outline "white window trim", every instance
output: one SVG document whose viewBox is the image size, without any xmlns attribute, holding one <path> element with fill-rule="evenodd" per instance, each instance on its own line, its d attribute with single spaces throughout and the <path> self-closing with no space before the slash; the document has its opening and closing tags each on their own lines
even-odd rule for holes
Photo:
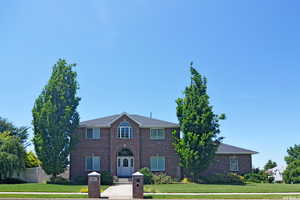
<svg viewBox="0 0 300 200">
<path fill-rule="evenodd" d="M 233 156 L 234 157 L 229 157 L 229 170 L 233 172 L 238 172 L 239 170 L 239 159 L 237 157 Z M 236 162 L 236 166 L 235 167 L 237 168 L 233 168 L 233 166 L 231 162 L 234 160 Z"/>
<path fill-rule="evenodd" d="M 166 171 L 166 158 L 163 156 L 151 156 L 150 159 L 150 170 L 154 172 L 161 172 Z M 164 162 L 164 167 L 165 168 L 161 169 L 156 168 L 152 169 L 151 164 L 152 157 L 153 158 L 163 158 Z M 158 159 L 156 159 L 157 163 L 157 168 L 158 166 Z"/>
<path fill-rule="evenodd" d="M 85 163 L 85 171 L 101 171 L 101 157 L 99 156 L 85 156 L 85 161 L 84 159 Z M 94 164 L 94 159 L 95 157 L 99 158 L 99 169 L 95 169 Z M 88 158 L 92 158 L 92 169 L 87 169 L 87 160 Z"/>
<path fill-rule="evenodd" d="M 150 128 L 150 139 L 153 140 L 164 140 L 166 137 L 166 133 L 165 128 Z M 151 131 L 154 130 L 157 129 L 163 130 L 163 137 L 159 138 L 160 137 L 152 137 L 152 135 Z"/>
<path fill-rule="evenodd" d="M 130 126 L 118 126 L 118 130 L 117 137 L 120 139 L 132 139 L 133 137 L 133 128 Z M 129 137 L 122 137 L 121 130 L 123 128 L 128 128 L 129 129 L 128 136 Z"/>
<path fill-rule="evenodd" d="M 101 139 L 101 128 L 97 127 L 88 127 L 86 128 L 85 137 L 86 139 L 93 140 Z M 93 130 L 93 134 L 92 138 L 88 138 L 88 129 L 92 129 Z M 94 129 L 99 129 L 99 138 L 95 138 L 94 131 Z"/>
</svg>

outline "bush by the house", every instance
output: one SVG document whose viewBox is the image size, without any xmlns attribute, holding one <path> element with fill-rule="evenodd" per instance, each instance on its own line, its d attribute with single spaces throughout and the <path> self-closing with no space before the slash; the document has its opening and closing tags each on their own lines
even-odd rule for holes
<svg viewBox="0 0 300 200">
<path fill-rule="evenodd" d="M 110 172 L 106 171 L 102 171 L 100 172 L 101 176 L 101 185 L 112 185 L 113 183 L 113 177 Z M 75 177 L 73 182 L 72 183 L 72 184 L 81 185 L 87 185 L 88 183 L 88 177 L 86 176 L 79 176 Z"/>
<path fill-rule="evenodd" d="M 241 176 L 237 175 L 233 173 L 230 173 L 226 174 L 217 174 L 206 177 L 202 177 L 199 181 L 207 184 L 222 184 L 239 185 L 244 185 L 245 183 L 244 178 Z"/>
<path fill-rule="evenodd" d="M 256 172 L 249 173 L 244 175 L 244 178 L 246 182 L 261 183 L 269 183 L 267 182 L 271 181 L 271 177 L 269 181 L 269 179 L 268 174 L 263 171 L 254 171 Z"/>
<path fill-rule="evenodd" d="M 101 173 L 100 171 L 101 177 L 101 185 L 112 185 L 113 183 L 113 177 L 110 172 L 106 171 L 102 171 Z"/>
<path fill-rule="evenodd" d="M 70 184 L 69 180 L 59 176 L 57 177 L 51 177 L 49 181 L 47 181 L 47 184 L 58 184 L 65 185 Z"/>
<path fill-rule="evenodd" d="M 290 162 L 287 167 L 283 174 L 283 179 L 285 183 L 300 183 L 300 160 L 297 160 Z"/>
<path fill-rule="evenodd" d="M 143 168 L 138 171 L 144 175 L 144 184 L 152 184 L 153 182 L 153 174 L 150 170 L 149 168 Z"/>
<path fill-rule="evenodd" d="M 20 184 L 25 183 L 27 182 L 20 179 L 14 178 L 5 178 L 7 179 L 0 180 L 0 184 Z"/>
<path fill-rule="evenodd" d="M 75 177 L 72 183 L 72 184 L 81 185 L 87 185 L 88 184 L 88 180 L 87 176 L 78 176 L 76 177 Z"/>
<path fill-rule="evenodd" d="M 171 177 L 166 175 L 167 174 L 161 173 L 156 175 L 154 174 L 152 178 L 153 179 L 153 183 L 156 184 L 171 184 L 173 181 Z"/>
</svg>

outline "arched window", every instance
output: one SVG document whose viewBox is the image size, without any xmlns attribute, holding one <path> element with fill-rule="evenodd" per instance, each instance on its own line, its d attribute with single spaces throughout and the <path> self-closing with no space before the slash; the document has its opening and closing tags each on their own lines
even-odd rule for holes
<svg viewBox="0 0 300 200">
<path fill-rule="evenodd" d="M 127 121 L 123 121 L 125 122 L 121 122 L 119 125 L 118 132 L 118 137 L 121 138 L 129 139 L 132 138 L 132 127 L 130 125 Z"/>
</svg>

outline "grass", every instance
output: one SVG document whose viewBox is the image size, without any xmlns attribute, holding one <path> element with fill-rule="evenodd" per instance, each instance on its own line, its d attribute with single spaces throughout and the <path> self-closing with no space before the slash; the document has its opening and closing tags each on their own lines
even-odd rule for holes
<svg viewBox="0 0 300 200">
<path fill-rule="evenodd" d="M 244 185 L 226 185 L 204 184 L 195 184 L 192 183 L 188 184 L 172 184 L 150 185 L 144 185 L 144 192 L 159 193 L 273 193 L 278 192 L 276 193 L 285 192 L 300 192 L 300 184 L 270 184 L 256 183 L 252 183 Z"/>
<path fill-rule="evenodd" d="M 0 192 L 55 192 L 70 193 L 75 192 L 73 193 L 79 192 L 85 188 L 87 188 L 87 186 L 85 185 L 62 185 L 52 184 L 32 183 L 27 183 L 23 184 L 1 184 L 0 187 Z M 103 185 L 99 188 L 101 188 L 101 191 L 103 191 L 110 186 L 104 185 Z"/>
<path fill-rule="evenodd" d="M 145 195 L 144 198 L 147 199 L 278 199 L 289 198 L 293 198 L 295 199 L 300 197 L 300 195 L 193 195 L 195 196 L 189 195 Z"/>
<path fill-rule="evenodd" d="M 76 195 L 62 194 L 58 194 L 60 195 L 56 194 L 0 194 L 0 198 L 87 198 L 87 195 Z"/>
</svg>

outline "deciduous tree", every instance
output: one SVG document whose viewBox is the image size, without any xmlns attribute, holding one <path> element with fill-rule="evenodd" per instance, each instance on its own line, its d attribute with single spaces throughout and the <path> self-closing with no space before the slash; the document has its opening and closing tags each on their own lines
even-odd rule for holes
<svg viewBox="0 0 300 200">
<path fill-rule="evenodd" d="M 25 168 L 24 160 L 25 154 L 25 149 L 23 145 L 18 137 L 11 134 L 11 133 L 7 131 L 0 134 L 0 180 L 1 180 L 12 177 L 13 173 L 18 173 Z"/>
<path fill-rule="evenodd" d="M 265 164 L 264 169 L 265 170 L 271 169 L 277 166 L 277 163 L 271 160 L 267 160 L 269 161 Z"/>
<path fill-rule="evenodd" d="M 0 117 L 0 133 L 3 133 L 7 131 L 11 133 L 10 134 L 19 138 L 22 143 L 26 146 L 30 145 L 27 143 L 28 135 L 28 130 L 29 128 L 24 126 L 18 127 L 17 127 L 12 123 L 7 120 L 7 119 Z"/>
<path fill-rule="evenodd" d="M 176 99 L 177 107 L 177 114 L 182 134 L 183 134 L 181 138 L 176 137 L 176 133 L 174 133 L 175 139 L 174 146 L 180 158 L 180 163 L 184 170 L 185 176 L 189 177 L 193 180 L 197 180 L 201 172 L 207 168 L 212 160 L 219 145 L 223 138 L 218 136 L 220 132 L 219 125 L 219 119 L 225 119 L 225 114 L 218 115 L 213 112 L 213 108 L 210 104 L 207 92 L 207 79 L 200 74 L 191 64 L 190 70 L 191 72 L 191 84 L 187 86 L 184 92 L 184 97 Z"/>
<path fill-rule="evenodd" d="M 300 160 L 300 145 L 295 144 L 293 147 L 288 148 L 287 152 L 288 154 L 285 158 L 286 163 L 289 164 L 294 161 L 296 160 Z"/>
<path fill-rule="evenodd" d="M 65 171 L 66 168 L 69 163 L 69 156 L 72 145 L 71 135 L 78 126 L 79 122 L 79 115 L 76 109 L 79 103 L 80 98 L 76 96 L 77 88 L 78 90 L 77 74 L 73 69 L 76 64 L 67 64 L 66 60 L 59 59 L 53 68 L 52 74 L 47 84 L 44 88 L 42 92 L 36 100 L 32 111 L 33 117 L 34 138 L 33 139 L 35 150 L 39 159 L 42 163 L 41 165 L 47 174 L 51 175 L 55 178 L 59 174 Z"/>
</svg>

